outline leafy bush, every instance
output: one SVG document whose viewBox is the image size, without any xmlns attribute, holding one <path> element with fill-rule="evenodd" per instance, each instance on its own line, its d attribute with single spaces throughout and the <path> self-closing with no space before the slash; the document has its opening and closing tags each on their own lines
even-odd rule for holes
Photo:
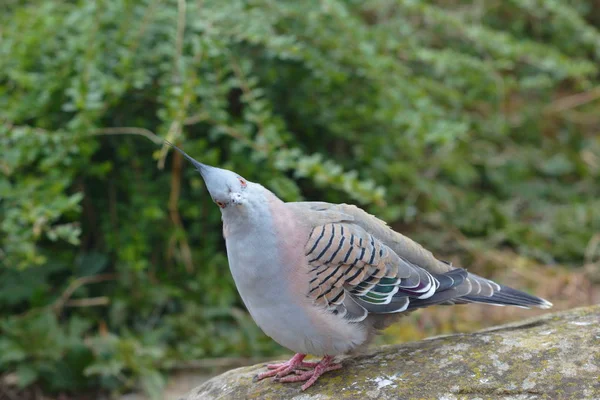
<svg viewBox="0 0 600 400">
<path fill-rule="evenodd" d="M 39 383 L 49 390 L 65 391 L 96 387 L 117 391 L 140 383 L 152 394 L 163 384 L 159 372 L 181 360 L 220 356 L 270 354 L 280 350 L 258 330 L 242 310 L 227 268 L 218 211 L 213 207 L 200 178 L 177 154 L 170 156 L 160 138 L 180 143 L 186 151 L 204 162 L 228 168 L 269 187 L 285 200 L 315 199 L 358 203 L 442 253 L 458 252 L 458 231 L 480 250 L 503 245 L 546 263 L 580 264 L 590 237 L 600 229 L 600 141 L 595 133 L 600 123 L 598 64 L 600 57 L 599 13 L 592 0 L 562 1 L 306 1 L 152 0 L 70 1 L 33 0 L 4 2 L 0 16 L 0 302 L 0 369 L 17 374 L 21 386 Z"/>
</svg>

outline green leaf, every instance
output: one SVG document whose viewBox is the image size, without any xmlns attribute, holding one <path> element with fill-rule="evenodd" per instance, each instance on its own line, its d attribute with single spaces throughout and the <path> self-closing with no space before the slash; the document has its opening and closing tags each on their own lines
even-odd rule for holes
<svg viewBox="0 0 600 400">
<path fill-rule="evenodd" d="M 140 383 L 143 390 L 150 398 L 158 400 L 163 398 L 163 391 L 166 383 L 164 377 L 157 371 L 145 371 L 140 377 Z"/>
<path fill-rule="evenodd" d="M 5 366 L 15 362 L 23 361 L 26 359 L 27 355 L 26 351 L 20 347 L 17 343 L 11 340 L 4 338 L 0 338 L 0 366 Z"/>
<path fill-rule="evenodd" d="M 18 384 L 21 389 L 28 386 L 35 382 L 38 378 L 38 373 L 36 369 L 32 366 L 25 364 L 20 364 L 17 368 L 16 372 L 18 380 Z"/>
</svg>

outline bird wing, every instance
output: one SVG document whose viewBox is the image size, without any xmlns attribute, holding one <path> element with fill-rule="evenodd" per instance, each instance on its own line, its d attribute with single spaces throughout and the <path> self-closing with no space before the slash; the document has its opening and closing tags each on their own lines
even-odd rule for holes
<svg viewBox="0 0 600 400">
<path fill-rule="evenodd" d="M 491 298 L 500 289 L 500 285 L 439 260 L 417 243 L 389 228 L 384 222 L 356 207 L 343 204 L 339 205 L 319 202 L 287 203 L 301 213 L 302 217 L 313 227 L 305 246 L 305 252 L 309 267 L 309 296 L 317 304 L 352 321 L 363 321 L 369 313 L 380 314 L 396 313 L 436 304 L 453 304 L 459 302 L 474 302 Z"/>
<path fill-rule="evenodd" d="M 362 228 L 371 233 L 382 242 L 395 252 L 410 262 L 421 267 L 432 273 L 444 273 L 454 269 L 451 265 L 438 259 L 429 251 L 413 240 L 395 231 L 388 226 L 386 222 L 353 205 L 345 204 L 335 204 L 324 202 L 296 202 L 287 204 L 292 207 L 308 211 L 314 211 L 311 214 L 318 216 L 323 215 L 331 216 L 338 215 L 346 217 L 337 221 L 351 221 Z M 332 218 L 327 220 L 333 222 Z"/>
</svg>

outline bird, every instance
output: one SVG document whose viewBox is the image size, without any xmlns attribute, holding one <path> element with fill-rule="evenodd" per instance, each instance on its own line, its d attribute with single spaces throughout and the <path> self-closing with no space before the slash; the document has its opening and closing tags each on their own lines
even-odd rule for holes
<svg viewBox="0 0 600 400">
<path fill-rule="evenodd" d="M 489 280 L 439 259 L 418 243 L 389 227 L 385 222 L 354 205 L 322 202 L 284 202 L 261 184 L 252 182 L 234 172 L 198 162 L 174 144 L 166 142 L 190 161 L 200 174 L 212 199 L 220 209 L 229 267 L 239 294 L 250 315 L 263 332 L 282 346 L 296 353 L 288 362 L 267 365 L 267 370 L 256 377 L 258 381 L 272 376 L 278 382 L 304 382 L 300 390 L 307 390 L 326 372 L 342 368 L 341 364 L 335 362 L 335 356 L 352 353 L 366 346 L 380 331 L 411 311 L 429 306 L 474 303 L 507 306 L 550 308 L 552 304 L 546 300 Z M 304 361 L 308 354 L 323 357 L 317 362 Z"/>
</svg>

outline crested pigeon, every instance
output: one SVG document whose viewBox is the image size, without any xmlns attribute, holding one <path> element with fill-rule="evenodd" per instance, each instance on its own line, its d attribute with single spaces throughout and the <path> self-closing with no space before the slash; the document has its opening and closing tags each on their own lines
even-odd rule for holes
<svg viewBox="0 0 600 400">
<path fill-rule="evenodd" d="M 473 303 L 548 308 L 553 305 L 545 300 L 483 278 L 440 260 L 416 242 L 388 227 L 385 222 L 352 205 L 321 202 L 284 202 L 262 185 L 248 181 L 234 172 L 202 164 L 171 143 L 166 142 L 191 162 L 202 176 L 213 200 L 221 209 L 224 235 L 230 269 L 241 298 L 255 322 L 272 340 L 297 353 L 286 363 L 267 365 L 268 371 L 258 375 L 258 380 L 272 376 L 280 382 L 305 382 L 300 389 L 306 390 L 325 372 L 341 368 L 341 364 L 334 363 L 334 356 L 348 353 L 367 344 L 376 332 L 388 326 L 401 315 L 427 306 Z M 303 361 L 307 353 L 324 357 L 318 362 Z"/>
</svg>

